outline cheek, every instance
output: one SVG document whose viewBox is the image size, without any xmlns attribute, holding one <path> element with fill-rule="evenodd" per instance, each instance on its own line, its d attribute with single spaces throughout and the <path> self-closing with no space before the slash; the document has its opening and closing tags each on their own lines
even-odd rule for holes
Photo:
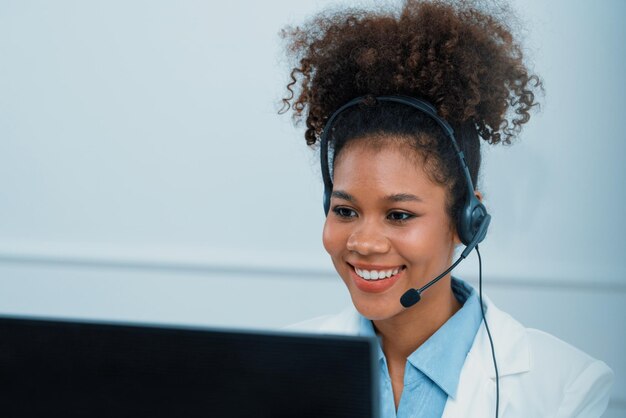
<svg viewBox="0 0 626 418">
<path fill-rule="evenodd" d="M 328 255 L 334 256 L 338 254 L 343 250 L 344 246 L 345 240 L 343 236 L 342 229 L 334 222 L 329 218 L 327 218 L 323 229 L 323 243 L 325 250 L 330 254 Z"/>
<path fill-rule="evenodd" d="M 443 219 L 425 219 L 411 227 L 395 231 L 394 238 L 394 245 L 397 251 L 409 258 L 424 258 L 429 259 L 438 254 L 447 254 L 449 248 L 454 246 L 454 237 L 452 232 Z"/>
</svg>

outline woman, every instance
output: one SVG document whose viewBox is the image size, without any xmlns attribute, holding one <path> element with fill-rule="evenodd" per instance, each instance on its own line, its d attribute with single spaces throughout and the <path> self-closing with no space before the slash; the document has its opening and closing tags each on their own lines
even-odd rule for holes
<svg viewBox="0 0 626 418">
<path fill-rule="evenodd" d="M 499 416 L 508 417 L 598 417 L 606 408 L 613 373 L 607 366 L 550 335 L 523 327 L 465 282 L 450 275 L 450 268 L 472 251 L 485 236 L 490 217 L 481 201 L 481 193 L 474 189 L 480 168 L 480 138 L 490 144 L 509 143 L 529 119 L 542 83 L 524 65 L 521 49 L 502 20 L 468 5 L 407 0 L 398 14 L 348 10 L 319 15 L 305 26 L 283 31 L 299 64 L 292 71 L 285 104 L 299 117 L 306 116 L 306 142 L 311 146 L 320 145 L 327 217 L 322 240 L 356 308 L 296 325 L 295 329 L 377 336 L 380 342 L 381 392 L 381 417 Z M 465 246 L 461 257 L 454 257 L 455 248 Z"/>
</svg>

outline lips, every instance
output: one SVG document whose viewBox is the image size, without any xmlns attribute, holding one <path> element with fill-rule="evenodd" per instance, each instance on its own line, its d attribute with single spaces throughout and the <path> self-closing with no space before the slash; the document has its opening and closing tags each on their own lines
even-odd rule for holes
<svg viewBox="0 0 626 418">
<path fill-rule="evenodd" d="M 372 293 L 380 293 L 385 291 L 391 287 L 401 278 L 407 266 L 402 265 L 398 266 L 370 266 L 360 265 L 358 266 L 347 263 L 349 267 L 352 280 L 359 289 L 365 292 Z"/>
</svg>

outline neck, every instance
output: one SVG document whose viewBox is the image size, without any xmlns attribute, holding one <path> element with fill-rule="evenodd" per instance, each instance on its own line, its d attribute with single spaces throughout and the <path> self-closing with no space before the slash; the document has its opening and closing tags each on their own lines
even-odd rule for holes
<svg viewBox="0 0 626 418">
<path fill-rule="evenodd" d="M 373 321 L 378 334 L 382 336 L 383 351 L 388 359 L 404 360 L 431 336 L 451 317 L 462 307 L 451 290 L 451 278 L 449 274 L 423 293 L 421 300 L 415 305 L 407 309 L 401 314 L 388 319 Z"/>
</svg>

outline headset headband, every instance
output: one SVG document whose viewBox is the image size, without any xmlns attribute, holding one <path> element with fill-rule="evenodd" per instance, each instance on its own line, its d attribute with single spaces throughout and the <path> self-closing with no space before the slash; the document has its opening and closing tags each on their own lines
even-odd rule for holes
<svg viewBox="0 0 626 418">
<path fill-rule="evenodd" d="M 454 131 L 447 121 L 441 118 L 437 113 L 435 107 L 426 101 L 409 96 L 397 95 L 391 96 L 375 96 L 374 98 L 377 102 L 381 101 L 401 103 L 415 108 L 428 116 L 438 124 L 452 143 L 456 154 L 460 162 L 466 181 L 468 197 L 474 196 L 474 187 L 466 160 L 464 154 L 460 149 L 454 135 Z M 337 117 L 345 110 L 353 106 L 360 104 L 365 103 L 367 99 L 371 100 L 372 96 L 362 96 L 351 100 L 343 105 L 332 114 L 326 123 L 321 135 L 320 142 L 320 160 L 325 192 L 324 199 L 324 210 L 327 215 L 329 210 L 330 195 L 332 192 L 333 184 L 330 172 L 328 150 L 328 138 L 334 122 Z"/>
</svg>

